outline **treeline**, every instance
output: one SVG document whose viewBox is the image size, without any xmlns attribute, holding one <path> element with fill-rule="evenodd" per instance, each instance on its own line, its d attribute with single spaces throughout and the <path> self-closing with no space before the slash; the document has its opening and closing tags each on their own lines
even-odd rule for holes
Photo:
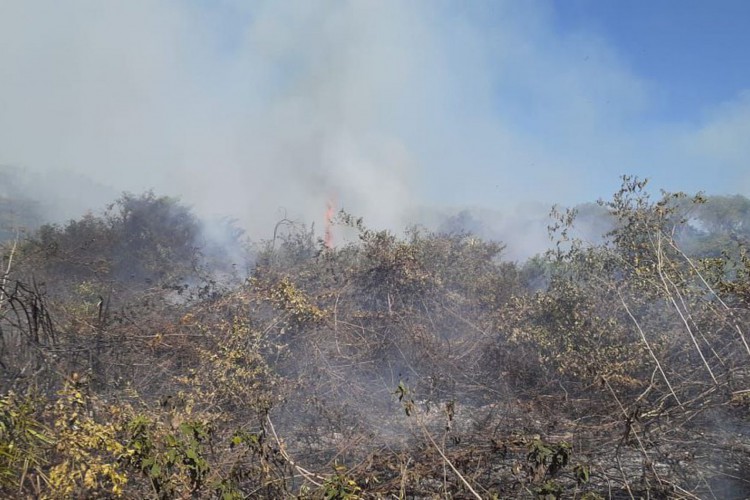
<svg viewBox="0 0 750 500">
<path fill-rule="evenodd" d="M 331 251 L 307 228 L 282 223 L 273 241 L 256 243 L 241 253 L 242 234 L 228 226 L 230 253 L 206 241 L 196 216 L 176 200 L 148 194 L 122 196 L 103 213 L 40 229 L 5 242 L 0 293 L 0 362 L 3 397 L 0 403 L 0 491 L 6 497 L 247 498 L 427 498 L 437 496 L 493 498 L 746 497 L 750 491 L 750 448 L 746 445 L 750 412 L 750 314 L 750 201 L 742 197 L 709 197 L 665 193 L 652 199 L 643 181 L 625 176 L 622 189 L 609 200 L 550 214 L 551 251 L 520 263 L 505 261 L 502 243 L 482 240 L 456 224 L 438 232 L 415 228 L 400 236 L 368 228 L 362 220 L 341 212 L 337 222 L 357 239 Z M 227 256 L 248 255 L 251 270 L 243 275 Z M 605 232 L 591 239 L 591 227 Z"/>
</svg>

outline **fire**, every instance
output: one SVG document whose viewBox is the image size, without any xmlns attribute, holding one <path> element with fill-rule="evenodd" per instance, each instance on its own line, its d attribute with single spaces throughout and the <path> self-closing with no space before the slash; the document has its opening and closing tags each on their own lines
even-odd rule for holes
<svg viewBox="0 0 750 500">
<path fill-rule="evenodd" d="M 327 249 L 333 249 L 333 231 L 332 224 L 333 226 L 334 209 L 334 203 L 332 199 L 328 199 L 326 206 L 325 221 L 324 244 Z"/>
</svg>

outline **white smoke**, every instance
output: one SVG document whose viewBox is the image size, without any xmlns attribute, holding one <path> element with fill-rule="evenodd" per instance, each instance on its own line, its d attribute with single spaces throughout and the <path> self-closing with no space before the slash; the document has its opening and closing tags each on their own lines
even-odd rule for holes
<svg viewBox="0 0 750 500">
<path fill-rule="evenodd" d="M 655 93 L 651 84 L 634 74 L 604 39 L 584 33 L 560 33 L 554 26 L 554 4 L 550 2 L 452 2 L 367 0 L 354 2 L 146 0 L 0 1 L 0 6 L 0 164 L 85 175 L 111 192 L 155 189 L 158 194 L 179 195 L 204 215 L 226 214 L 239 218 L 253 236 L 268 236 L 282 206 L 291 218 L 321 222 L 329 196 L 350 212 L 364 217 L 371 227 L 399 227 L 415 206 L 427 204 L 478 205 L 505 209 L 523 201 L 574 203 L 606 195 L 616 189 L 619 173 L 656 174 L 657 184 L 669 189 L 720 190 L 736 187 L 721 180 L 741 178 L 747 156 L 741 144 L 745 123 L 729 110 L 708 116 L 697 126 L 648 122 L 647 109 Z M 704 163 L 722 157 L 727 175 L 718 179 L 706 173 L 690 177 L 676 174 L 697 143 Z M 99 198 L 89 191 L 66 196 L 98 208 Z"/>
</svg>

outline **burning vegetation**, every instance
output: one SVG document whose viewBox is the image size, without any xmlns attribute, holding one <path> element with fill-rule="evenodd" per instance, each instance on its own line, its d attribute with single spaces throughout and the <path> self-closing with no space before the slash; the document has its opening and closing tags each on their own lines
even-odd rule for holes
<svg viewBox="0 0 750 500">
<path fill-rule="evenodd" d="M 625 177 L 621 191 L 587 212 L 609 231 L 593 243 L 576 239 L 576 212 L 553 210 L 550 228 L 553 250 L 520 263 L 503 260 L 503 245 L 461 231 L 435 232 L 414 228 L 401 237 L 366 227 L 362 221 L 328 206 L 324 237 L 285 223 L 271 243 L 246 244 L 249 272 L 225 260 L 245 243 L 237 230 L 221 247 L 204 242 L 200 222 L 178 201 L 149 194 L 123 196 L 103 213 L 25 233 L 5 231 L 0 289 L 0 493 L 7 498 L 540 498 L 746 498 L 750 493 L 750 254 L 750 201 L 741 197 L 707 197 L 665 193 L 652 200 L 639 179 Z M 359 235 L 356 241 L 332 246 L 333 223 Z"/>
</svg>

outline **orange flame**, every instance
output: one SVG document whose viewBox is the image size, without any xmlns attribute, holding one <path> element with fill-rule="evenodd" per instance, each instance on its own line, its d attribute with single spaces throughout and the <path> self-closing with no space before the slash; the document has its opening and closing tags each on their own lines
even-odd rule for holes
<svg viewBox="0 0 750 500">
<path fill-rule="evenodd" d="M 333 231 L 332 224 L 333 226 L 334 208 L 334 204 L 332 199 L 328 199 L 326 206 L 325 221 L 324 244 L 327 249 L 333 249 Z"/>
</svg>

